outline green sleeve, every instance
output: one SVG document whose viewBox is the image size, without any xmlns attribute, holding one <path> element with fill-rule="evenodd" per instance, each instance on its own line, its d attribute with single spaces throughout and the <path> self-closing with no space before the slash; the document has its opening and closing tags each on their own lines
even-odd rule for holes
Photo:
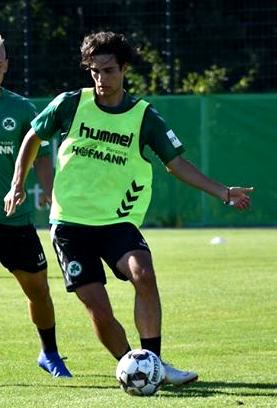
<svg viewBox="0 0 277 408">
<path fill-rule="evenodd" d="M 31 123 L 32 127 L 39 138 L 43 140 L 49 140 L 58 134 L 60 135 L 68 132 L 70 128 L 78 103 L 80 94 L 80 91 L 76 91 L 74 92 L 66 92 L 59 95 L 50 102 L 46 107 Z"/>
<path fill-rule="evenodd" d="M 24 120 L 22 124 L 22 138 L 29 131 L 32 122 L 37 115 L 37 110 L 34 104 L 29 101 L 31 100 L 27 99 L 23 99 L 24 103 L 24 110 L 25 114 L 24 116 Z M 41 156 L 49 155 L 50 151 L 49 142 L 44 142 L 44 140 L 41 144 L 38 154 L 39 158 Z"/>
<path fill-rule="evenodd" d="M 141 135 L 142 137 L 142 152 L 144 147 L 144 146 L 148 145 L 151 149 L 160 159 L 165 165 L 176 157 L 183 153 L 185 149 L 180 141 L 174 133 L 172 129 L 169 128 L 164 120 L 156 110 L 150 105 L 145 114 L 144 120 L 143 122 Z"/>
<path fill-rule="evenodd" d="M 24 106 L 25 108 L 25 120 L 23 124 L 22 130 L 22 134 L 25 135 L 29 130 L 31 126 L 32 121 L 34 120 L 37 115 L 37 109 L 34 104 L 29 101 L 31 100 L 25 99 L 26 102 Z M 38 154 L 39 157 L 49 155 L 50 153 L 50 147 L 49 142 L 45 141 L 42 141 L 41 144 Z"/>
</svg>

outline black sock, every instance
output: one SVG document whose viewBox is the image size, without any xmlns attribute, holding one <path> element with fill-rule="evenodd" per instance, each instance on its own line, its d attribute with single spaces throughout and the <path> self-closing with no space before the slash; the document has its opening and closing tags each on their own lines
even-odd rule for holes
<svg viewBox="0 0 277 408">
<path fill-rule="evenodd" d="M 51 327 L 53 328 L 47 329 L 37 329 L 41 340 L 42 348 L 44 352 L 57 352 L 56 335 L 55 326 Z"/>
<path fill-rule="evenodd" d="M 161 349 L 161 337 L 155 337 L 151 338 L 141 338 L 140 340 L 142 349 L 146 349 L 153 352 L 159 357 L 160 357 Z"/>
</svg>

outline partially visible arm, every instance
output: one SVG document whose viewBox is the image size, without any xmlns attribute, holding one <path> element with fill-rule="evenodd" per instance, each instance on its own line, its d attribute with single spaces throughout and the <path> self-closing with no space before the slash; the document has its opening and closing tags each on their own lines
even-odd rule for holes
<svg viewBox="0 0 277 408">
<path fill-rule="evenodd" d="M 19 151 L 15 165 L 14 176 L 11 184 L 11 188 L 5 197 L 4 202 L 4 208 L 7 216 L 11 215 L 16 211 L 16 206 L 22 204 L 26 197 L 24 187 L 26 179 L 36 157 L 40 146 L 41 140 L 35 133 L 33 129 L 30 129 L 23 140 L 22 144 Z"/>
<path fill-rule="evenodd" d="M 142 152 L 144 145 L 148 145 L 161 160 L 165 165 L 169 173 L 184 182 L 209 194 L 219 198 L 227 204 L 231 205 L 238 209 L 245 209 L 249 207 L 250 203 L 250 197 L 246 194 L 253 191 L 253 187 L 230 187 L 215 181 L 206 176 L 191 163 L 180 156 L 184 150 L 181 142 L 175 134 L 173 130 L 168 128 L 165 122 L 154 108 L 148 108 L 145 114 L 142 129 Z"/>
<path fill-rule="evenodd" d="M 245 209 L 249 207 L 250 203 L 250 199 L 247 193 L 252 192 L 254 187 L 229 187 L 215 181 L 211 179 L 205 175 L 192 164 L 188 161 L 184 159 L 180 156 L 178 156 L 166 164 L 168 172 L 174 175 L 175 177 L 188 184 L 220 199 L 239 209 Z"/>
<path fill-rule="evenodd" d="M 224 185 L 214 181 L 209 178 L 205 175 L 199 170 L 190 162 L 184 159 L 181 156 L 177 156 L 166 165 L 168 172 L 175 176 L 175 177 L 188 184 L 199 189 L 219 198 L 223 201 L 227 201 L 227 187 Z"/>
<path fill-rule="evenodd" d="M 47 203 L 51 205 L 51 198 L 53 182 L 53 173 L 52 164 L 51 160 L 50 155 L 44 155 L 46 156 L 37 157 L 34 163 L 34 168 L 40 183 L 44 191 L 43 200 L 40 201 L 40 205 L 42 205 L 42 206 Z"/>
</svg>

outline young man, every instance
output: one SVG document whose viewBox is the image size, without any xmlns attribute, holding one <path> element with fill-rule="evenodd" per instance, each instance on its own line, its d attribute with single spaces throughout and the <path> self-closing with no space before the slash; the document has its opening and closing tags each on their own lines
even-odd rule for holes
<svg viewBox="0 0 277 408">
<path fill-rule="evenodd" d="M 47 281 L 47 262 L 38 236 L 32 222 L 32 207 L 28 198 L 15 214 L 8 218 L 4 211 L 3 200 L 9 189 L 13 175 L 16 157 L 24 136 L 30 127 L 30 123 L 35 116 L 35 108 L 26 98 L 0 87 L 0 193 L 1 200 L 0 213 L 0 263 L 14 275 L 28 299 L 30 317 L 36 327 L 41 340 L 42 349 L 38 359 L 39 366 L 55 377 L 71 377 L 70 373 L 65 366 L 58 353 L 56 341 L 54 309 Z M 39 155 L 34 165 L 46 194 L 51 194 L 52 184 L 51 165 L 49 155 L 49 143 L 44 143 L 44 147 L 41 147 Z M 8 62 L 3 39 L 0 35 L 0 86 L 8 69 Z"/>
<path fill-rule="evenodd" d="M 114 316 L 105 286 L 106 280 L 102 260 L 108 264 L 117 278 L 130 281 L 135 288 L 135 322 L 140 338 L 141 346 L 161 356 L 161 304 L 150 249 L 138 229 L 142 222 L 150 201 L 152 177 L 151 165 L 144 155 L 144 149 L 147 144 L 161 159 L 169 172 L 181 180 L 241 209 L 248 208 L 250 200 L 247 194 L 252 188 L 227 187 L 208 178 L 180 156 L 183 151 L 181 143 L 157 112 L 145 101 L 130 96 L 123 88 L 123 82 L 128 63 L 132 62 L 133 50 L 123 35 L 110 32 L 100 32 L 85 37 L 81 49 L 83 66 L 90 71 L 95 87 L 62 94 L 55 98 L 32 123 L 32 128 L 26 136 L 19 154 L 11 189 L 5 200 L 5 209 L 8 216 L 12 215 L 16 206 L 24 201 L 24 182 L 42 140 L 48 140 L 58 131 L 60 135 L 60 142 L 52 198 L 51 215 L 53 244 L 64 276 L 67 292 L 74 291 L 87 310 L 99 339 L 116 359 L 120 359 L 130 348 L 124 329 Z M 198 376 L 196 372 L 178 370 L 164 362 L 166 382 L 178 385 L 196 380 Z"/>
</svg>

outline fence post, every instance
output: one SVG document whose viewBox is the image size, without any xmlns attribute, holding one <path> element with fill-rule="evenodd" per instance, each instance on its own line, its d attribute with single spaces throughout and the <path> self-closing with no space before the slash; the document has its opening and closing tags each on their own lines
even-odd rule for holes
<svg viewBox="0 0 277 408">
<path fill-rule="evenodd" d="M 165 38 L 166 46 L 166 52 L 165 50 L 166 58 L 166 64 L 169 74 L 169 84 L 167 89 L 167 93 L 173 93 L 174 91 L 174 59 L 172 45 L 172 17 L 171 0 L 165 0 L 165 18 L 166 22 L 165 26 L 166 32 Z"/>
<path fill-rule="evenodd" d="M 209 107 L 208 99 L 209 97 L 205 95 L 201 95 L 200 98 L 200 148 L 201 162 L 200 167 L 202 172 L 208 176 L 209 176 L 210 164 L 209 162 L 210 158 L 209 146 L 210 142 L 209 125 L 209 110 L 208 105 Z M 207 201 L 208 199 L 207 193 L 201 192 L 201 207 L 202 217 L 201 222 L 203 226 L 207 225 L 209 221 L 209 206 Z"/>
<path fill-rule="evenodd" d="M 29 97 L 31 93 L 31 75 L 30 71 L 31 63 L 30 65 L 31 47 L 31 17 L 30 4 L 30 0 L 25 0 L 24 2 L 23 15 L 23 48 L 24 56 L 23 54 L 24 60 L 24 96 Z"/>
</svg>

